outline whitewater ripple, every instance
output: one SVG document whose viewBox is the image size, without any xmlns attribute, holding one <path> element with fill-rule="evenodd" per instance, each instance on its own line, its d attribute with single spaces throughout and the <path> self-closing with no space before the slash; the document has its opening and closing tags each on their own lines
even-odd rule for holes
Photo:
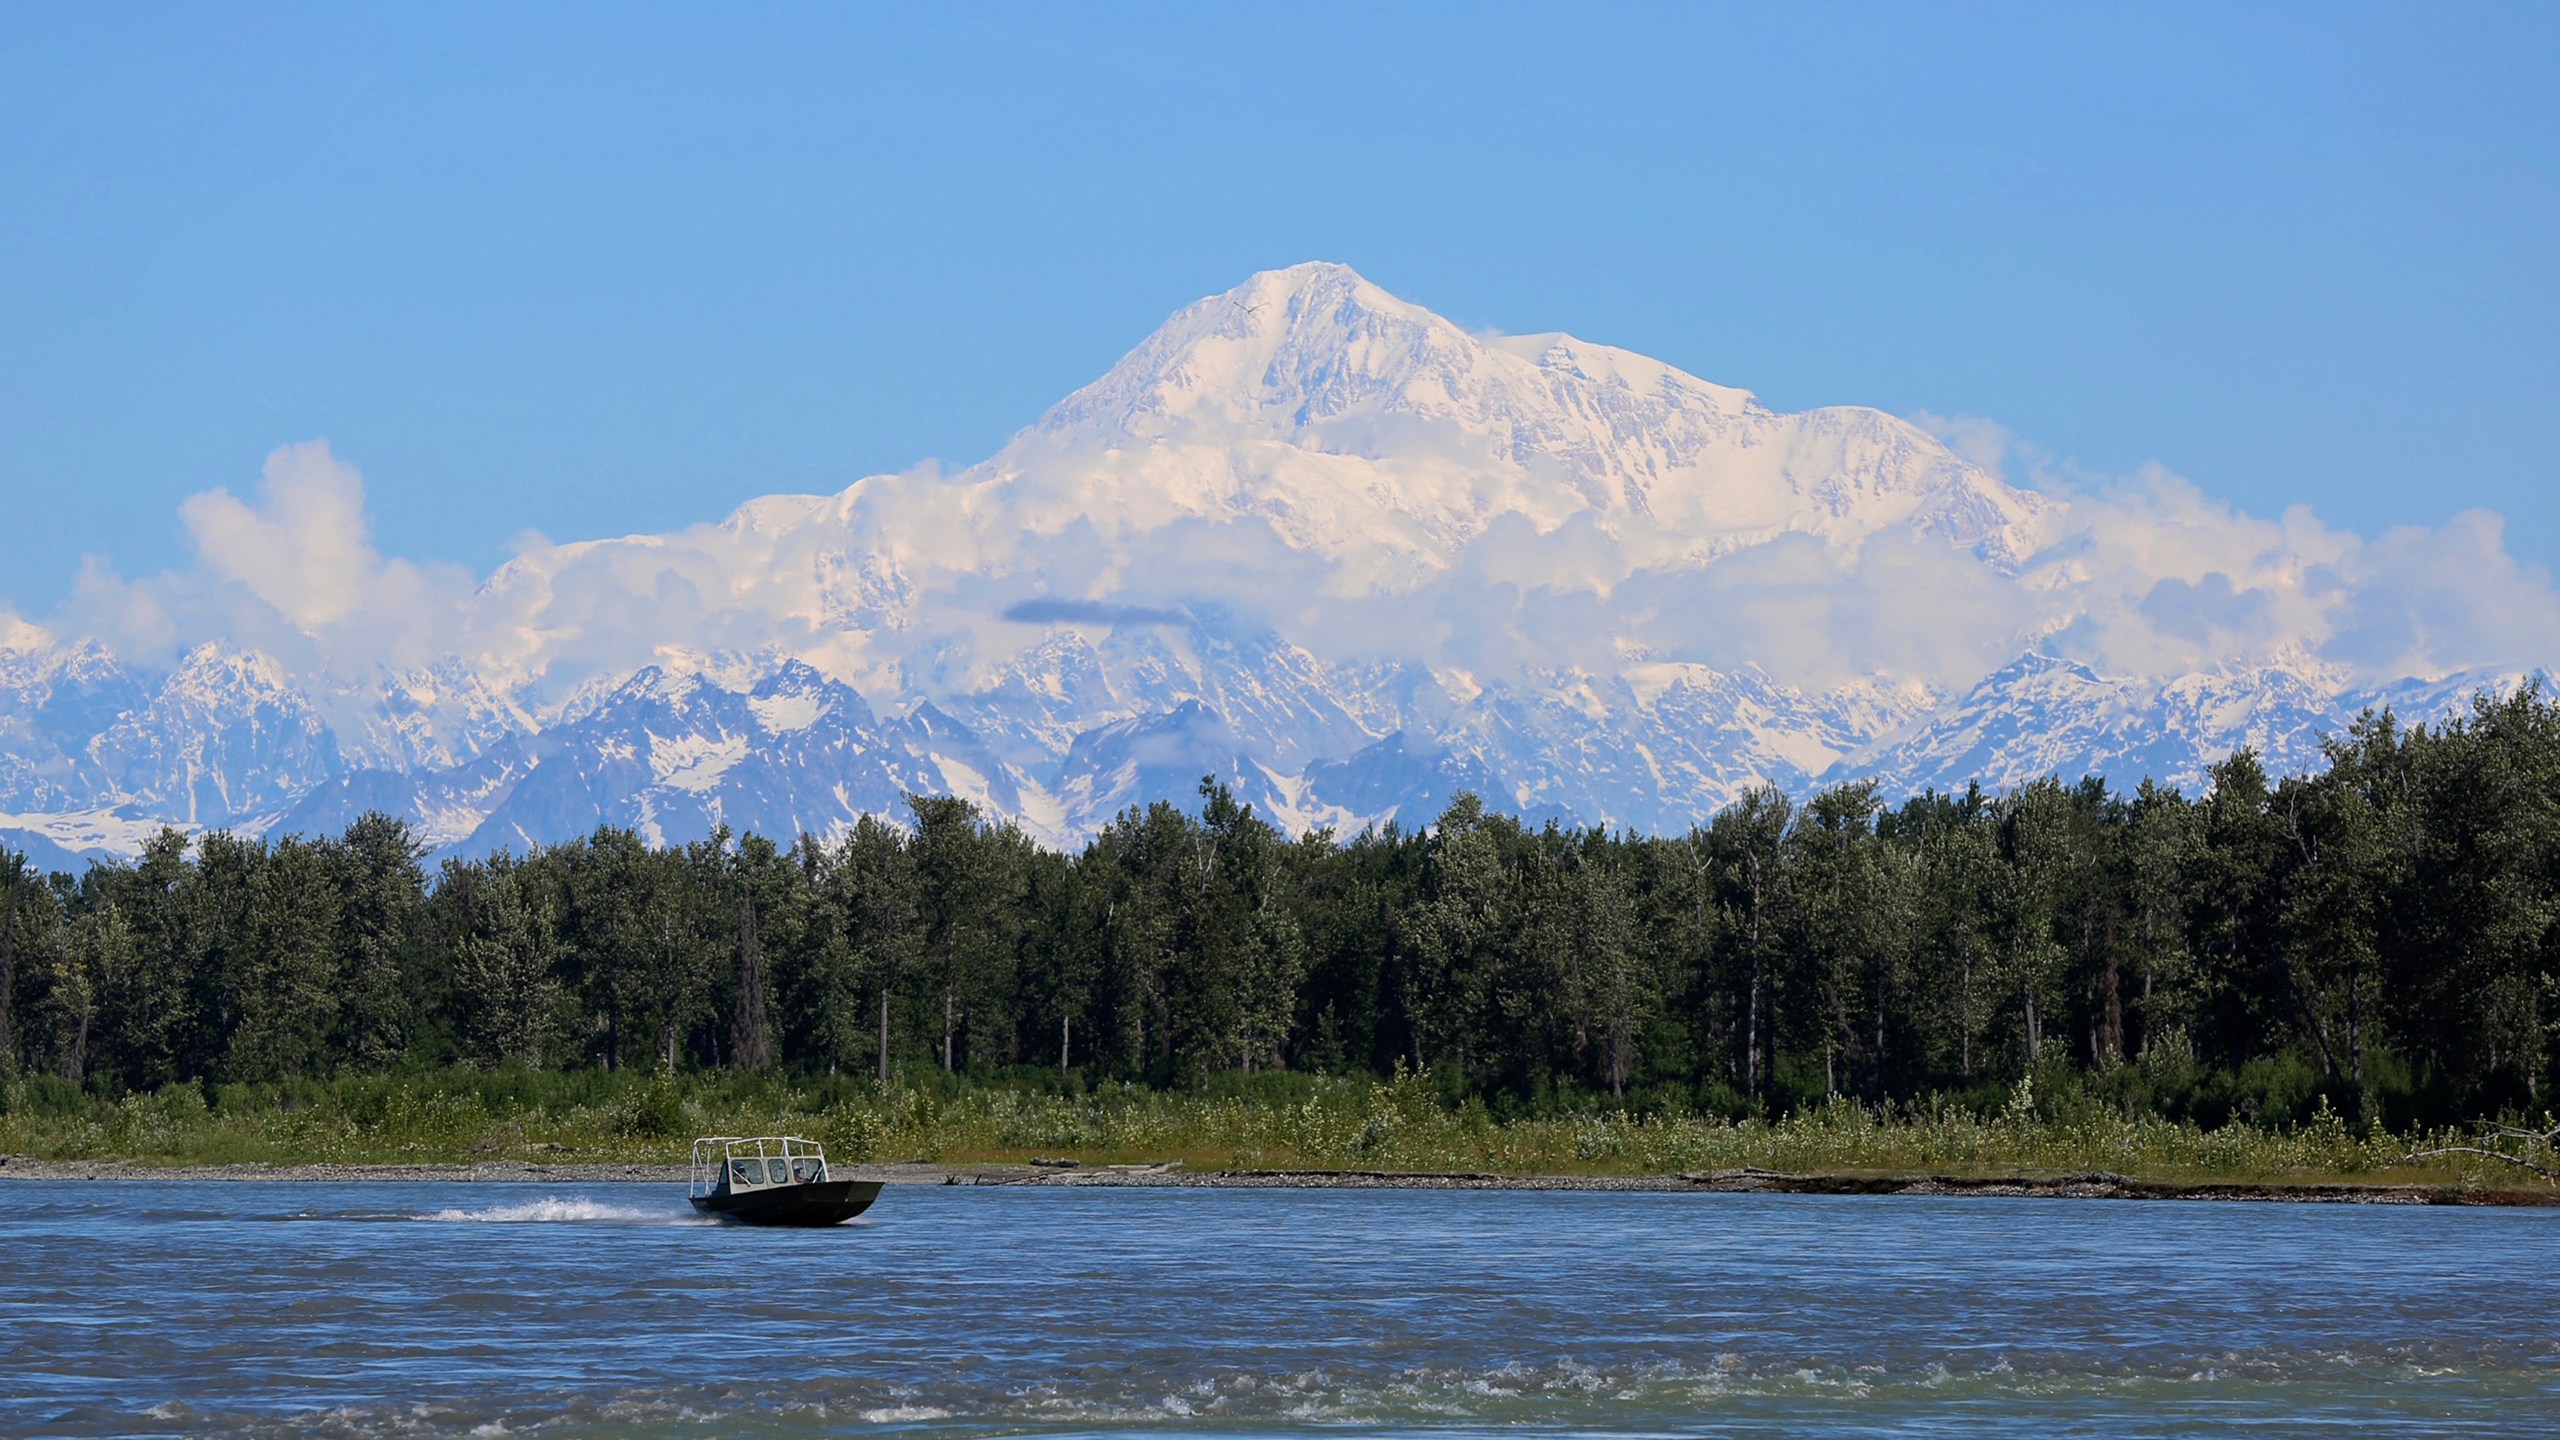
<svg viewBox="0 0 2560 1440">
<path fill-rule="evenodd" d="M 681 1225 L 705 1225 L 717 1222 L 692 1214 L 577 1198 L 546 1197 L 538 1200 L 472 1209 L 446 1208 L 416 1217 L 422 1220 L 445 1223 L 603 1223 Z"/>
</svg>

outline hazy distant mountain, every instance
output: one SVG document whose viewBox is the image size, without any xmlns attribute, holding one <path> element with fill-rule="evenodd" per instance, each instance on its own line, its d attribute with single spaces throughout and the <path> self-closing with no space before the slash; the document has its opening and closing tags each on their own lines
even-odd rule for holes
<svg viewBox="0 0 2560 1440">
<path fill-rule="evenodd" d="M 2317 764 L 2320 739 L 2372 703 L 2427 717 L 2523 677 L 2505 670 L 2379 681 L 2301 649 L 2127 673 L 2060 655 L 2103 620 L 2090 531 L 2058 501 L 2010 486 L 1909 423 L 1867 408 L 1784 413 L 1641 356 L 1560 336 L 1473 335 L 1330 264 L 1270 272 L 1193 306 L 975 468 L 866 478 L 834 497 L 774 496 L 696 530 L 536 549 L 487 578 L 454 632 L 508 637 L 427 667 L 292 671 L 268 653 L 209 644 L 150 674 L 81 639 L 0 650 L 0 837 L 48 857 L 127 853 L 157 824 L 324 832 L 374 808 L 409 816 L 433 846 L 462 853 L 559 841 L 611 822 L 672 842 L 712 828 L 828 835 L 917 791 L 962 793 L 1052 841 L 1088 834 L 1125 806 L 1191 794 L 1210 773 L 1289 827 L 1426 820 L 1461 789 L 1528 815 L 1676 830 L 1761 782 L 1793 789 L 1869 775 L 1893 790 L 2011 784 L 2049 771 L 2196 784 L 2206 763 L 2245 743 L 2283 770 Z M 2203 635 L 2223 590 L 2140 576 L 2149 612 Z"/>
</svg>

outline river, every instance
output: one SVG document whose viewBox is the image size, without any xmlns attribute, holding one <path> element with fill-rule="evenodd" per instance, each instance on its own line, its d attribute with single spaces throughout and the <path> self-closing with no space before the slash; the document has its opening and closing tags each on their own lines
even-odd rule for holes
<svg viewBox="0 0 2560 1440">
<path fill-rule="evenodd" d="M 2560 1432 L 2560 1212 L 2314 1205 L 1596 1193 L 892 1188 L 862 1221 L 827 1232 L 768 1232 L 697 1223 L 669 1187 L 23 1181 L 0 1190 L 0 1434 L 46 1435 L 1075 1435 L 1244 1434 L 1939 1435 L 2513 1435 Z"/>
</svg>

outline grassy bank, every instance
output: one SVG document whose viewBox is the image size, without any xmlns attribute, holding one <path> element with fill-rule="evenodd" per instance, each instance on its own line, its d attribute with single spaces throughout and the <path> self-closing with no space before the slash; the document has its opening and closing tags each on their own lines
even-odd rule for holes
<svg viewBox="0 0 2560 1440">
<path fill-rule="evenodd" d="M 1770 1121 L 1595 1112 L 1497 1121 L 1479 1105 L 1447 1106 L 1422 1082 L 1267 1075 L 1204 1093 L 1034 1082 L 998 1086 L 923 1075 L 908 1083 L 734 1076 L 690 1078 L 456 1070 L 268 1085 L 193 1086 L 110 1099 L 42 1076 L 0 1082 L 0 1151 L 61 1160 L 118 1159 L 160 1164 L 461 1162 L 494 1159 L 677 1163 L 694 1134 L 792 1132 L 821 1138 L 839 1159 L 971 1163 L 1068 1156 L 1089 1163 L 1180 1160 L 1195 1169 L 1358 1169 L 1540 1175 L 1651 1175 L 1754 1168 L 1798 1174 L 2048 1175 L 2101 1171 L 2166 1182 L 2446 1184 L 2517 1188 L 2548 1186 L 2529 1169 L 2463 1153 L 2408 1164 L 2410 1152 L 2474 1142 L 2468 1133 L 2400 1134 L 2356 1127 L 2325 1111 L 2299 1127 L 2213 1127 L 2125 1115 L 2022 1088 L 1995 1114 L 1940 1105 L 1883 1113 L 1844 1102 Z M 2560 1166 L 2549 1142 L 2504 1141 L 2501 1147 L 2548 1170 Z"/>
</svg>

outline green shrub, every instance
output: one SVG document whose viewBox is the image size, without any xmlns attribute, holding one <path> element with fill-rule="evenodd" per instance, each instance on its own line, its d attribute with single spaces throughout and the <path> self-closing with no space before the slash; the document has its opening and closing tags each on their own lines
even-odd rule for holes
<svg viewBox="0 0 2560 1440">
<path fill-rule="evenodd" d="M 1880 1107 L 1839 1099 L 1766 1118 L 1729 1091 L 1714 1106 L 1625 1108 L 1585 1100 L 1578 1108 L 1498 1112 L 1476 1097 L 1452 1104 L 1437 1077 L 1243 1076 L 1179 1091 L 1116 1083 L 1011 1087 L 932 1073 L 921 1086 L 859 1078 L 448 1070 L 204 1088 L 188 1084 L 115 1097 L 35 1075 L 9 1082 L 0 1148 L 62 1159 L 118 1158 L 162 1162 L 457 1162 L 497 1154 L 678 1164 L 693 1134 L 794 1132 L 822 1140 L 840 1162 L 1078 1156 L 1095 1162 L 1179 1158 L 1204 1166 L 1663 1175 L 1745 1167 L 1790 1172 L 2050 1174 L 2108 1171 L 2172 1179 L 2396 1179 L 2514 1186 L 2531 1174 L 2480 1156 L 2402 1164 L 2410 1151 L 2472 1142 L 2466 1131 L 2403 1132 L 2348 1114 L 2303 1066 L 2271 1066 L 2237 1075 L 2186 1074 L 2172 1061 L 2085 1077 L 2057 1070 L 2020 1083 Z M 2254 1105 L 2260 1123 L 2171 1119 L 2125 1104 L 2128 1086 L 2185 1085 L 2203 1108 Z"/>
</svg>

